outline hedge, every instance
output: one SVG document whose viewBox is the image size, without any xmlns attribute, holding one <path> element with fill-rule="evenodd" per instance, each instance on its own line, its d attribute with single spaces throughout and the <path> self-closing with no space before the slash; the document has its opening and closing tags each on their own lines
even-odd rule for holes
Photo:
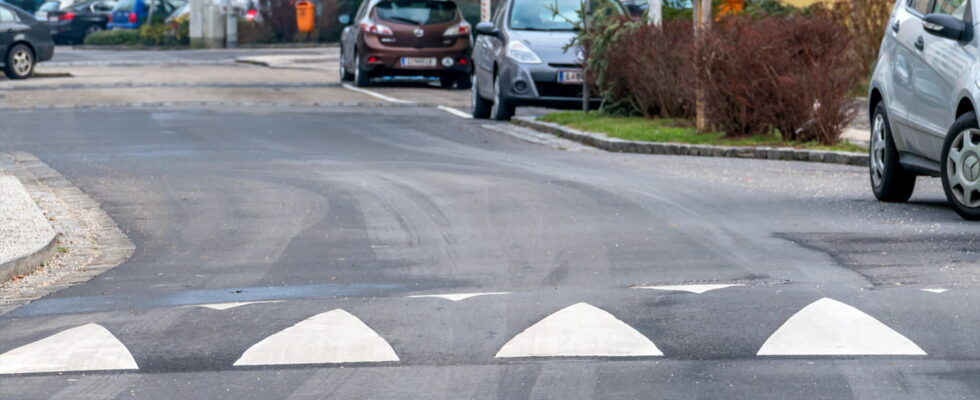
<svg viewBox="0 0 980 400">
<path fill-rule="evenodd" d="M 139 45 L 141 42 L 139 31 L 134 29 L 123 29 L 119 30 L 109 30 L 92 33 L 85 38 L 84 44 L 89 45 Z"/>
</svg>

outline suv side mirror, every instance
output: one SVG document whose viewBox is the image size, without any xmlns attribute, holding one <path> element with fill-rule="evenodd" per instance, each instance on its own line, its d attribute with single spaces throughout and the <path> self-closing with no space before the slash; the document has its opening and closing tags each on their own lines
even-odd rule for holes
<svg viewBox="0 0 980 400">
<path fill-rule="evenodd" d="M 923 20 L 923 27 L 926 32 L 941 37 L 958 41 L 968 41 L 972 39 L 972 27 L 968 24 L 948 14 L 927 14 Z"/>
<path fill-rule="evenodd" d="M 492 36 L 496 37 L 500 35 L 500 33 L 494 26 L 491 22 L 479 22 L 476 27 L 476 33 L 479 35 L 483 35 Z"/>
</svg>

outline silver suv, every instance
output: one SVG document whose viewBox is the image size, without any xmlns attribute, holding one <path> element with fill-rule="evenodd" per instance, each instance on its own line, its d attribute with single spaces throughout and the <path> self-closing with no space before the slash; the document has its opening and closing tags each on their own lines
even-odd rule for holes
<svg viewBox="0 0 980 400">
<path fill-rule="evenodd" d="M 980 15 L 978 1 L 962 0 L 899 0 L 892 11 L 872 78 L 869 96 L 871 123 L 870 166 L 872 188 L 879 201 L 904 202 L 912 195 L 917 175 L 940 177 L 947 197 L 958 214 L 969 220 L 980 220 L 980 130 L 978 124 L 976 103 L 980 98 L 980 65 L 975 22 Z"/>
</svg>

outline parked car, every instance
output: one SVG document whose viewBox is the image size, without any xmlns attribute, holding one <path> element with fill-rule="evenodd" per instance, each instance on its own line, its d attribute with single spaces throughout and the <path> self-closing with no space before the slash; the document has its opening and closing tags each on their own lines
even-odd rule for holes
<svg viewBox="0 0 980 400">
<path fill-rule="evenodd" d="M 0 2 L 0 53 L 3 57 L 0 61 L 6 76 L 11 79 L 25 79 L 31 75 L 37 62 L 45 61 L 51 59 L 54 53 L 54 45 L 49 27 L 44 23 L 38 21 L 30 14 L 16 7 Z"/>
<path fill-rule="evenodd" d="M 77 3 L 64 10 L 52 11 L 48 12 L 48 21 L 52 28 L 53 37 L 56 43 L 83 43 L 85 38 L 89 35 L 106 29 L 111 11 L 116 4 L 116 0 L 91 0 Z"/>
<path fill-rule="evenodd" d="M 900 0 L 893 9 L 870 85 L 869 104 L 871 119 L 870 164 L 871 185 L 876 199 L 889 202 L 906 202 L 913 193 L 917 175 L 941 177 L 946 196 L 957 213 L 969 220 L 980 220 L 980 126 L 977 119 L 977 105 L 980 98 L 980 65 L 978 49 L 980 42 L 973 25 L 980 17 L 978 2 L 963 0 Z"/>
<path fill-rule="evenodd" d="M 541 106 L 555 108 L 574 108 L 582 106 L 582 63 L 585 56 L 580 49 L 567 47 L 576 35 L 575 30 L 581 4 L 580 0 L 502 0 L 491 21 L 478 24 L 476 30 L 478 35 L 472 56 L 474 67 L 471 101 L 473 118 L 492 118 L 498 120 L 510 120 L 518 106 Z M 616 3 L 618 12 L 624 12 L 620 3 Z M 597 103 L 602 100 L 597 98 L 590 101 Z"/>
<path fill-rule="evenodd" d="M 46 1 L 39 6 L 38 10 L 34 14 L 35 18 L 39 21 L 48 21 L 48 13 L 65 9 L 75 4 L 77 2 L 74 0 L 55 0 L 53 1 Z"/>
<path fill-rule="evenodd" d="M 342 33 L 339 67 L 342 80 L 347 81 L 353 80 L 357 86 L 368 86 L 373 78 L 389 75 L 439 77 L 442 87 L 470 88 L 471 25 L 463 18 L 456 4 L 449 0 L 364 0 L 354 19 L 355 25 L 345 27 Z"/>
<path fill-rule="evenodd" d="M 150 10 L 149 3 L 154 3 L 156 7 L 153 11 L 154 18 L 159 18 L 158 22 L 162 22 L 168 16 L 187 2 L 186 0 L 119 0 L 112 11 L 107 26 L 108 29 L 137 29 L 143 24 L 150 15 Z"/>
</svg>

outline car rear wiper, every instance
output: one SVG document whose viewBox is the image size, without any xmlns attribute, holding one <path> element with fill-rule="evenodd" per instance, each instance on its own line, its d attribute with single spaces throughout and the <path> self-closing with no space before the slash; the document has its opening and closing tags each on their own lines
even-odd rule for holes
<svg viewBox="0 0 980 400">
<path fill-rule="evenodd" d="M 423 23 L 418 21 L 400 17 L 392 16 L 393 17 L 388 17 L 387 19 L 405 22 L 415 25 L 420 25 Z"/>
</svg>

